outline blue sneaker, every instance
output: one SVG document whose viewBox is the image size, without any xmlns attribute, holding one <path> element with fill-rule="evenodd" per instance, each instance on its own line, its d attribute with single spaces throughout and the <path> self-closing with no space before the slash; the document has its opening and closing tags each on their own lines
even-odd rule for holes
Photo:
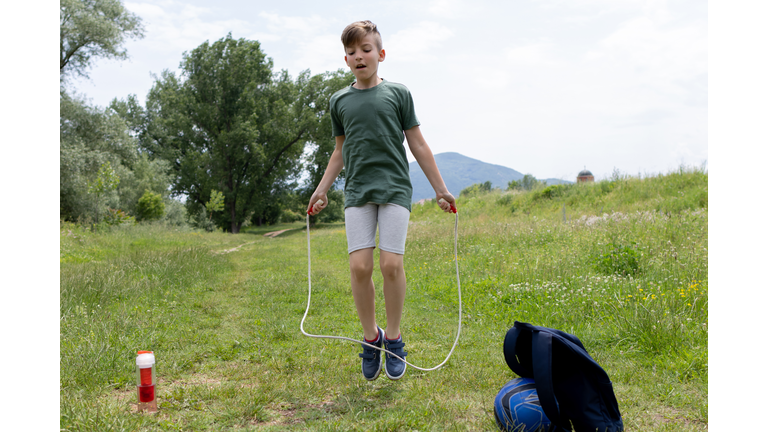
<svg viewBox="0 0 768 432">
<path fill-rule="evenodd" d="M 364 352 L 358 355 L 362 358 L 362 373 L 365 378 L 370 381 L 377 379 L 380 373 L 382 366 L 382 362 L 381 351 L 369 347 L 361 344 Z M 379 335 L 377 341 L 370 344 L 380 348 L 384 339 L 384 331 L 380 328 L 377 327 Z"/>
<path fill-rule="evenodd" d="M 386 352 L 386 357 L 385 372 L 389 379 L 396 380 L 401 378 L 405 373 L 407 365 L 406 363 Z M 403 359 L 408 354 L 403 349 L 405 344 L 404 343 L 401 335 L 395 340 L 391 340 L 384 338 L 384 343 L 385 349 L 394 353 Z"/>
</svg>

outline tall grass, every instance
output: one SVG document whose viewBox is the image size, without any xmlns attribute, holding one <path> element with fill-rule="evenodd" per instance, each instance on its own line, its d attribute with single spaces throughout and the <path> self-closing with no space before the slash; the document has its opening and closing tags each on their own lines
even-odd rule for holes
<svg viewBox="0 0 768 432">
<path fill-rule="evenodd" d="M 505 331 L 517 320 L 575 333 L 611 377 L 628 431 L 706 430 L 708 367 L 707 173 L 684 168 L 667 175 L 644 178 L 618 177 L 608 181 L 523 193 L 492 193 L 459 200 L 459 256 L 465 316 L 460 344 L 448 364 L 438 372 L 425 373 L 410 369 L 403 380 L 366 382 L 360 375 L 359 348 L 353 344 L 305 339 L 297 329 L 306 305 L 306 237 L 301 224 L 259 228 L 240 235 L 170 231 L 157 227 L 131 227 L 95 234 L 66 224 L 61 231 L 61 429 L 71 430 L 495 430 L 491 401 L 500 387 L 515 376 L 504 363 L 501 347 Z M 446 356 L 455 335 L 458 308 L 453 260 L 453 218 L 428 205 L 413 207 L 405 260 L 408 288 L 402 327 L 410 362 L 425 366 L 436 365 Z M 349 287 L 344 224 L 321 224 L 312 229 L 313 303 L 305 327 L 311 332 L 358 337 L 361 333 Z M 137 349 L 154 349 L 158 362 L 160 412 L 155 415 L 136 414 L 133 365 Z M 380 326 L 386 321 L 380 288 L 376 306 Z M 293 229 L 273 239 L 260 236 L 268 230 Z"/>
</svg>

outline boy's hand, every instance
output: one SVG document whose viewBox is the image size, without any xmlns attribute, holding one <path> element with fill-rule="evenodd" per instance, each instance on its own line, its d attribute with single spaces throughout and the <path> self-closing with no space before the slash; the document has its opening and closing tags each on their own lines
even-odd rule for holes
<svg viewBox="0 0 768 432">
<path fill-rule="evenodd" d="M 455 199 L 451 193 L 445 192 L 447 193 L 437 194 L 437 202 L 441 209 L 445 212 L 451 212 L 456 213 L 457 211 L 455 204 Z"/>
<path fill-rule="evenodd" d="M 324 209 L 327 205 L 327 196 L 324 194 L 313 194 L 310 200 L 310 203 L 307 209 L 307 215 L 315 215 Z"/>
</svg>

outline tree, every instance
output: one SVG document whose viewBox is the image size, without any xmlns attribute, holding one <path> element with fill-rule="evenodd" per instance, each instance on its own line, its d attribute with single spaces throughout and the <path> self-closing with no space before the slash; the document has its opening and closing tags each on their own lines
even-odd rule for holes
<svg viewBox="0 0 768 432">
<path fill-rule="evenodd" d="M 209 221 L 211 218 L 213 213 L 224 209 L 224 197 L 221 192 L 216 190 L 211 190 L 211 197 L 209 201 L 205 205 L 206 210 L 209 215 Z"/>
<path fill-rule="evenodd" d="M 146 191 L 138 201 L 137 206 L 137 214 L 140 220 L 144 220 L 148 221 L 160 219 L 163 215 L 165 211 L 165 206 L 161 196 L 146 189 Z"/>
<path fill-rule="evenodd" d="M 95 198 L 95 208 L 96 206 L 95 217 L 96 223 L 100 222 L 100 215 L 104 209 L 103 208 L 105 195 L 116 189 L 120 181 L 120 177 L 116 174 L 109 161 L 102 163 L 95 179 L 88 184 L 88 193 Z"/>
<path fill-rule="evenodd" d="M 165 201 L 170 201 L 170 193 L 169 186 L 173 178 L 169 173 L 171 164 L 164 160 L 158 159 L 151 159 L 147 153 L 139 151 L 137 156 L 130 166 L 123 167 L 120 176 L 121 181 L 117 189 L 119 200 L 119 204 L 122 209 L 133 215 L 139 215 L 137 206 L 139 198 L 148 190 L 159 196 Z"/>
<path fill-rule="evenodd" d="M 537 180 L 533 175 L 529 174 L 525 174 L 523 178 L 519 180 L 513 181 L 509 181 L 507 190 L 525 190 L 527 191 L 532 190 L 544 185 L 545 182 Z"/>
<path fill-rule="evenodd" d="M 143 38 L 144 30 L 140 17 L 128 12 L 119 0 L 60 0 L 60 77 L 63 82 L 66 77 L 72 75 L 88 77 L 87 70 L 95 58 L 127 59 L 127 52 L 122 46 L 126 38 Z"/>
<path fill-rule="evenodd" d="M 259 42 L 242 39 L 236 40 L 229 35 L 213 43 L 206 42 L 183 56 L 180 76 L 165 70 L 150 89 L 145 110 L 129 100 L 123 103 L 124 117 L 134 124 L 142 146 L 152 156 L 171 161 L 174 177 L 173 193 L 186 196 L 190 213 L 201 210 L 215 188 L 223 193 L 225 211 L 213 217 L 219 225 L 236 234 L 248 217 L 259 223 L 279 214 L 279 208 L 275 209 L 275 202 L 283 194 L 295 188 L 299 176 L 304 145 L 314 138 L 327 108 L 318 109 L 318 100 L 329 91 L 325 76 L 310 77 L 309 71 L 302 72 L 294 83 L 285 70 L 273 75 L 271 61 L 261 50 Z"/>
<path fill-rule="evenodd" d="M 308 177 L 304 186 L 298 192 L 298 199 L 292 210 L 300 214 L 304 213 L 307 205 L 312 194 L 321 180 L 335 147 L 335 140 L 333 136 L 329 108 L 331 96 L 337 91 L 352 84 L 355 76 L 349 71 L 341 69 L 335 71 L 313 76 L 307 86 L 306 94 L 308 99 L 308 103 L 314 111 L 318 126 L 310 132 L 312 144 L 314 149 L 307 158 L 305 165 Z M 331 222 L 344 219 L 344 193 L 338 189 L 338 184 L 334 184 L 328 194 L 329 203 L 325 210 L 318 215 L 310 216 L 311 221 Z M 343 169 L 338 180 L 343 179 L 345 173 Z"/>
<path fill-rule="evenodd" d="M 76 220 L 82 216 L 87 217 L 101 211 L 99 207 L 105 204 L 115 208 L 119 207 L 119 190 L 116 194 L 100 195 L 105 201 L 97 203 L 93 199 L 94 195 L 89 192 L 89 185 L 97 181 L 99 171 L 105 163 L 109 163 L 116 176 L 122 179 L 126 178 L 137 157 L 137 144 L 135 139 L 129 135 L 125 122 L 111 111 L 88 106 L 84 99 L 69 96 L 62 91 L 60 97 L 60 217 L 67 220 Z"/>
<path fill-rule="evenodd" d="M 465 197 L 469 197 L 486 194 L 490 192 L 492 188 L 492 181 L 485 181 L 487 182 L 473 184 L 461 190 L 460 196 Z"/>
</svg>

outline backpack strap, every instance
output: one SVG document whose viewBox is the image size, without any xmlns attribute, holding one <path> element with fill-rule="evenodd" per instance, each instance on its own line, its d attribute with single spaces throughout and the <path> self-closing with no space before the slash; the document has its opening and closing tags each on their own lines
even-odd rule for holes
<svg viewBox="0 0 768 432">
<path fill-rule="evenodd" d="M 552 375 L 552 351 L 553 349 L 552 336 L 549 332 L 541 331 L 534 331 L 532 337 L 533 371 L 539 400 L 546 415 L 552 423 L 567 430 L 571 430 L 569 423 L 563 423 L 560 413 L 559 405 L 554 392 L 554 387 Z"/>
<path fill-rule="evenodd" d="M 513 372 L 522 377 L 532 378 L 534 374 L 532 369 L 530 363 L 526 364 L 521 363 L 517 355 L 517 349 L 518 341 L 522 332 L 526 332 L 530 336 L 530 331 L 526 329 L 522 329 L 518 328 L 518 322 L 515 322 L 515 325 L 509 329 L 505 337 L 503 347 L 503 351 L 506 363 Z M 525 344 L 521 345 L 525 350 Z"/>
</svg>

